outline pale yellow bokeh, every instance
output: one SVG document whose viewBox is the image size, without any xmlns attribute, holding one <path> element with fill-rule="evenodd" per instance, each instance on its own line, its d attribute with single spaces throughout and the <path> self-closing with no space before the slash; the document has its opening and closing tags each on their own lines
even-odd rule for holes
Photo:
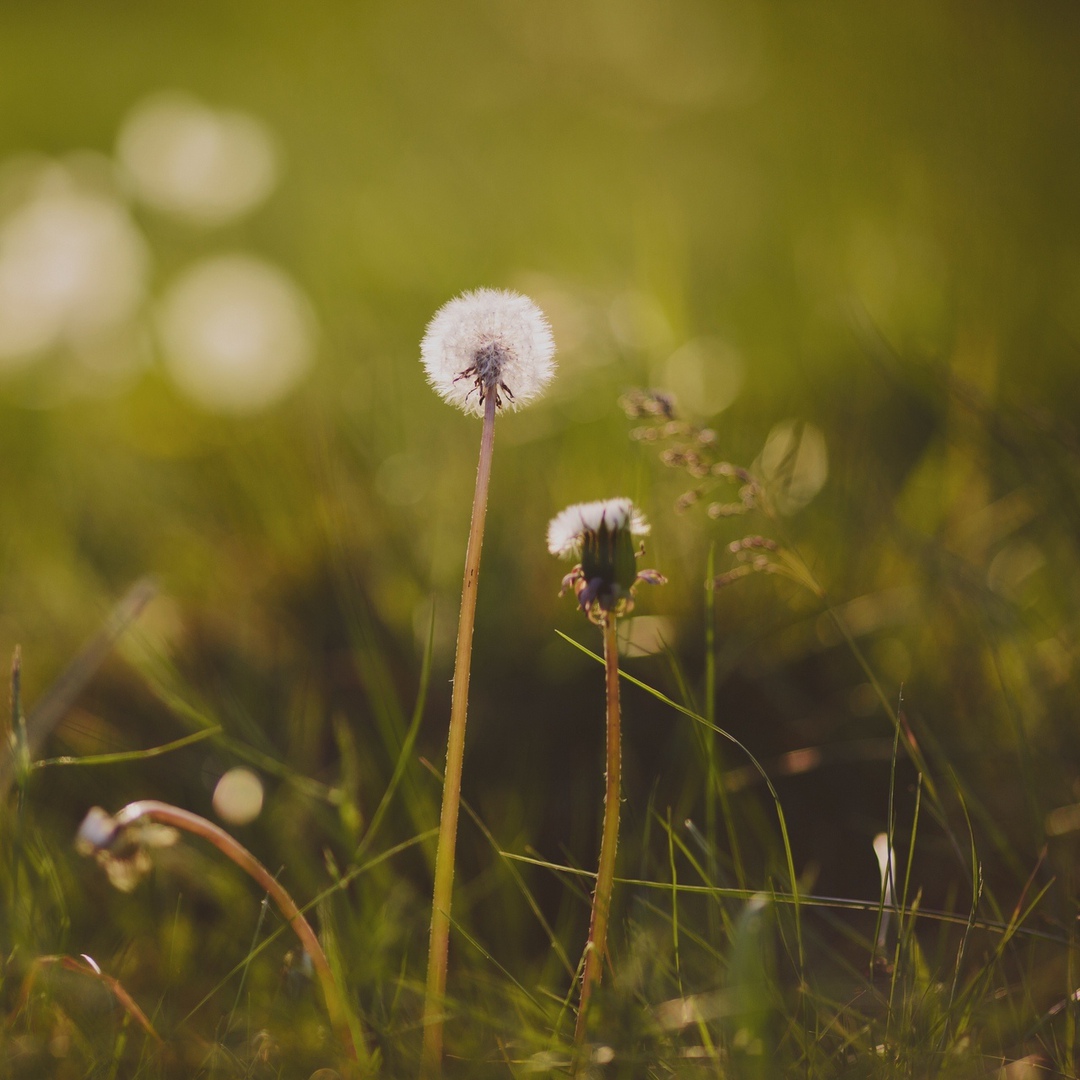
<svg viewBox="0 0 1080 1080">
<path fill-rule="evenodd" d="M 689 416 L 712 417 L 730 406 L 742 388 L 745 368 L 742 358 L 734 348 L 719 338 L 697 338 L 686 343 L 671 355 L 664 366 L 662 385 L 673 393 L 677 401 Z"/>
<path fill-rule="evenodd" d="M 216 785 L 212 799 L 212 804 L 216 814 L 223 820 L 232 825 L 245 825 L 255 820 L 261 812 L 264 799 L 264 792 L 262 783 L 258 776 L 248 768 L 236 767 L 224 773 Z"/>
<path fill-rule="evenodd" d="M 193 401 L 209 411 L 248 413 L 263 409 L 286 395 L 304 377 L 314 357 L 316 326 L 311 308 L 298 286 L 281 269 L 247 254 L 231 254 L 203 260 L 184 273 L 168 290 L 160 308 L 158 326 L 167 369 L 178 387 Z"/>
<path fill-rule="evenodd" d="M 641 615 L 619 619 L 617 630 L 619 655 L 630 658 L 651 655 L 673 647 L 675 643 L 675 627 L 672 620 L 662 616 Z"/>
<path fill-rule="evenodd" d="M 155 94 L 136 105 L 123 122 L 117 144 L 117 156 L 136 197 L 158 210 L 202 225 L 221 225 L 253 210 L 268 196 L 278 181 L 279 157 L 275 141 L 268 128 L 259 119 L 240 111 L 214 110 L 188 94 L 175 91 Z"/>
<path fill-rule="evenodd" d="M 96 338 L 113 333 L 131 319 L 143 303 L 150 260 L 147 245 L 123 204 L 107 192 L 84 185 L 74 173 L 61 164 L 44 165 L 28 187 L 24 198 L 11 209 L 0 225 L 0 371 L 24 367 L 41 354 L 60 347 L 91 347 Z"/>
<path fill-rule="evenodd" d="M 808 504 L 823 487 L 828 475 L 828 458 L 824 434 L 812 423 L 787 420 L 774 426 L 767 437 L 765 445 L 753 469 L 764 481 L 770 498 L 778 512 L 785 515 L 793 514 Z"/>
</svg>

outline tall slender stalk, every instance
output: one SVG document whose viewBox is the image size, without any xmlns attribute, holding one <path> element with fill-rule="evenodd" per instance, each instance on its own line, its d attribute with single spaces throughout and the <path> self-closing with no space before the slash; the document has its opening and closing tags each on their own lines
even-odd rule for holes
<svg viewBox="0 0 1080 1080">
<path fill-rule="evenodd" d="M 313 965 L 321 983 L 327 1010 L 334 1030 L 352 1062 L 360 1066 L 360 1061 L 341 993 L 323 949 L 313 929 L 287 891 L 269 872 L 257 858 L 227 832 L 205 818 L 170 804 L 153 800 L 144 800 L 128 804 L 111 819 L 114 826 L 110 843 L 125 829 L 142 821 L 150 821 L 173 827 L 205 839 L 254 879 L 271 898 L 296 934 Z M 371 1058 L 369 1050 L 361 1038 L 364 1072 L 370 1073 Z"/>
<path fill-rule="evenodd" d="M 470 414 L 483 416 L 483 431 L 464 574 L 458 632 L 444 786 L 436 860 L 425 1001 L 421 1075 L 426 1078 L 438 1077 L 441 1067 L 451 907 L 473 633 L 481 551 L 489 488 L 496 410 L 505 402 L 512 410 L 539 396 L 554 374 L 554 341 L 546 317 L 530 299 L 507 290 L 479 289 L 461 295 L 443 305 L 430 320 L 421 343 L 421 358 L 430 384 L 444 400 Z"/>
<path fill-rule="evenodd" d="M 603 827 L 598 871 L 593 898 L 589 932 L 575 1034 L 575 1045 L 579 1050 L 585 1040 L 588 1007 L 593 989 L 602 979 L 606 951 L 608 926 L 615 871 L 621 800 L 621 722 L 617 644 L 617 616 L 612 612 L 606 612 L 603 623 L 606 682 L 606 780 Z"/>
<path fill-rule="evenodd" d="M 580 606 L 591 622 L 602 628 L 606 679 L 606 783 L 600 859 L 594 892 L 575 1035 L 575 1076 L 581 1068 L 581 1052 L 587 1028 L 589 1003 L 594 987 L 601 982 L 607 951 L 607 934 L 615 870 L 621 799 L 621 749 L 617 618 L 633 610 L 635 589 L 639 583 L 662 584 L 667 580 L 654 569 L 637 570 L 637 559 L 645 548 L 635 550 L 634 539 L 650 532 L 646 520 L 628 498 L 615 498 L 570 506 L 550 520 L 547 535 L 549 552 L 558 556 L 579 555 L 581 560 L 563 579 L 562 592 L 572 588 Z"/>
<path fill-rule="evenodd" d="M 434 880 L 427 977 L 423 1022 L 424 1028 L 421 1075 L 426 1078 L 437 1077 L 441 1070 L 443 1039 L 443 1016 L 448 958 L 451 907 L 468 700 L 472 646 L 480 562 L 492 460 L 497 393 L 489 391 L 486 396 L 481 445 L 465 564 L 456 648 L 447 754 Z"/>
</svg>

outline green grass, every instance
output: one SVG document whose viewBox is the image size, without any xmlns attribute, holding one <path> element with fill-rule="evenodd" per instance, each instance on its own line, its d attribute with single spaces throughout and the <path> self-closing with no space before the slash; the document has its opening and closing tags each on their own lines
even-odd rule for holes
<svg viewBox="0 0 1080 1080">
<path fill-rule="evenodd" d="M 663 649 L 622 662 L 624 794 L 610 954 L 592 1034 L 598 1076 L 954 1077 L 1076 1075 L 1078 843 L 1080 835 L 1080 438 L 1077 434 L 1079 7 L 1062 0 L 982 9 L 928 0 L 893 6 L 707 2 L 394 5 L 233 0 L 174 5 L 59 1 L 0 9 L 0 249 L 32 154 L 69 162 L 95 191 L 110 191 L 149 253 L 144 296 L 119 335 L 146 363 L 115 384 L 62 345 L 0 372 L 0 654 L 23 653 L 0 746 L 0 1077 L 304 1077 L 343 1066 L 317 984 L 275 908 L 214 848 L 189 839 L 152 852 L 149 878 L 125 894 L 72 845 L 86 810 L 157 798 L 211 818 L 213 785 L 232 766 L 253 768 L 264 783 L 263 813 L 233 830 L 317 926 L 354 1024 L 372 1035 L 386 1077 L 416 1077 L 454 629 L 479 425 L 445 408 L 425 384 L 417 348 L 430 313 L 462 289 L 494 285 L 528 292 L 552 318 L 559 368 L 549 396 L 499 425 L 477 616 L 450 954 L 448 1076 L 558 1076 L 567 1064 L 603 807 L 603 679 L 594 636 L 557 588 L 564 569 L 544 552 L 544 524 L 567 503 L 625 494 L 649 516 L 648 561 L 671 580 L 638 601 Z M 272 409 L 242 418 L 201 411 L 169 380 L 153 326 L 173 280 L 202 259 L 237 251 L 266 258 L 302 287 L 318 322 L 318 358 L 306 382 Z M 110 176 L 123 115 L 145 95 L 171 86 L 254 116 L 274 133 L 284 170 L 268 201 L 220 229 L 182 223 L 138 201 Z M 677 389 L 685 428 L 622 415 L 615 402 L 635 384 Z M 885 832 L 896 855 L 895 910 L 886 911 L 873 841 Z"/>
<path fill-rule="evenodd" d="M 805 555 L 784 544 L 753 543 L 752 581 L 726 583 L 703 609 L 711 627 L 723 600 L 768 579 L 791 582 L 792 624 L 826 620 L 876 703 L 886 760 L 828 762 L 829 746 L 776 759 L 776 776 L 742 738 L 698 712 L 678 651 L 625 665 L 626 709 L 670 729 L 685 759 L 685 782 L 664 786 L 664 760 L 636 761 L 616 884 L 609 976 L 596 993 L 588 1071 L 607 1076 L 963 1077 L 988 1074 L 1014 1060 L 1061 1075 L 1075 1075 L 1074 883 L 1068 838 L 1023 844 L 1020 824 L 988 797 L 980 771 L 957 767 L 940 737 L 910 716 L 912 689 L 894 704 L 850 624 L 856 609 L 830 601 Z M 12 681 L 12 789 L 4 822 L 3 1054 L 9 1076 L 294 1076 L 348 1065 L 329 1030 L 317 985 L 280 917 L 230 865 L 189 837 L 154 852 L 151 878 L 128 895 L 111 889 L 99 867 L 72 854 L 69 808 L 84 799 L 117 810 L 124 793 L 156 784 L 191 793 L 202 748 L 261 768 L 268 787 L 268 810 L 245 837 L 315 921 L 357 1032 L 371 1033 L 379 1076 L 413 1076 L 418 1068 L 429 879 L 441 773 L 417 755 L 432 673 L 433 618 L 411 691 L 395 692 L 391 662 L 354 610 L 352 654 L 363 672 L 374 743 L 359 742 L 350 723 L 335 726 L 337 752 L 312 776 L 264 746 L 226 707 L 210 707 L 180 669 L 147 641 L 127 651 L 136 679 L 127 692 L 158 702 L 190 733 L 159 745 L 110 753 L 43 757 L 30 749 L 31 732 L 44 744 L 57 692 L 77 702 L 100 680 L 105 646 L 141 632 L 122 607 L 38 708 L 24 709 L 16 666 Z M 487 777 L 463 817 L 464 860 L 454 916 L 446 1029 L 448 1076 L 568 1074 L 576 997 L 595 850 L 570 835 L 546 851 L 535 846 L 544 829 L 493 809 Z M 868 767 L 885 781 L 871 807 L 898 860 L 891 902 L 866 874 L 861 893 L 821 895 L 786 808 L 784 790 L 831 767 L 842 785 Z M 706 711 L 722 715 L 725 703 L 722 634 L 706 631 Z M 1006 803 L 1048 807 L 1034 755 L 1013 777 Z M 763 530 L 790 527 L 773 511 L 767 484 L 758 484 L 750 510 Z M 601 677 L 602 657 L 553 627 L 559 648 L 588 655 L 587 682 Z M 562 767 L 595 773 L 601 764 L 574 752 Z M 843 852 L 839 862 L 872 864 L 869 836 L 862 850 Z M 1017 624 L 997 650 L 1022 648 Z M 595 818 L 599 809 L 576 802 L 573 813 Z M 79 782 L 54 799 L 62 776 Z M 562 798 L 559 777 L 551 777 L 550 799 Z M 707 559 L 711 577 L 730 555 Z"/>
</svg>

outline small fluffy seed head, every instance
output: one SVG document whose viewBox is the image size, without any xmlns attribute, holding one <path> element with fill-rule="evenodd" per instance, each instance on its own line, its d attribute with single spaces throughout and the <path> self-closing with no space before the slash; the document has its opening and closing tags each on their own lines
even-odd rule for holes
<svg viewBox="0 0 1080 1080">
<path fill-rule="evenodd" d="M 629 499 L 619 498 L 572 506 L 563 511 L 550 522 L 548 530 L 548 547 L 552 554 L 563 556 L 580 556 L 580 561 L 563 580 L 563 591 L 573 589 L 581 607 L 592 621 L 602 624 L 608 618 L 626 614 L 633 609 L 633 591 L 640 581 L 656 584 L 664 583 L 664 577 L 654 570 L 637 571 L 634 537 L 648 534 L 648 524 Z"/>
<path fill-rule="evenodd" d="M 542 393 L 554 374 L 554 342 L 548 320 L 531 299 L 510 291 L 484 288 L 462 294 L 439 309 L 428 325 L 421 347 L 421 358 L 430 384 L 444 400 L 468 413 L 483 416 L 486 397 L 494 393 L 497 404 L 514 409 L 532 401 Z"/>
<path fill-rule="evenodd" d="M 562 511 L 549 523 L 547 537 L 548 547 L 551 554 L 563 557 L 570 557 L 580 553 L 587 534 L 594 534 L 603 529 L 608 532 L 624 531 L 631 536 L 643 536 L 648 534 L 649 526 L 641 512 L 635 507 L 629 498 L 616 498 L 575 505 Z"/>
</svg>

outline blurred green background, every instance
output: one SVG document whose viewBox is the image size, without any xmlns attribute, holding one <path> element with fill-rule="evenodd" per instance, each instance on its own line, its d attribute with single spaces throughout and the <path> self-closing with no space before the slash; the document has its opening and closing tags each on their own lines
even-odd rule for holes
<svg viewBox="0 0 1080 1080">
<path fill-rule="evenodd" d="M 478 617 L 465 791 L 504 846 L 593 862 L 602 778 L 600 670 L 554 634 L 557 627 L 595 648 L 599 637 L 557 592 L 564 570 L 544 549 L 545 522 L 569 502 L 629 494 L 654 523 L 646 557 L 671 583 L 641 596 L 639 614 L 662 617 L 673 654 L 627 660 L 637 677 L 702 705 L 707 552 L 729 569 L 728 542 L 772 524 L 673 508 L 693 479 L 663 466 L 616 403 L 634 385 L 673 390 L 683 416 L 716 430 L 718 457 L 751 467 L 777 423 L 806 422 L 823 488 L 781 526 L 846 619 L 891 702 L 901 700 L 920 741 L 961 775 L 988 866 L 1022 884 L 1045 837 L 1045 815 L 1078 797 L 1080 740 L 1077 718 L 1080 335 L 1080 9 L 1071 4 L 567 3 L 18 2 L 6 0 L 0 25 L 0 649 L 23 648 L 25 704 L 39 700 L 133 580 L 152 573 L 162 589 L 134 635 L 95 677 L 50 739 L 51 753 L 97 753 L 156 745 L 198 727 L 179 699 L 229 736 L 150 763 L 34 774 L 26 797 L 64 845 L 88 805 L 153 795 L 207 812 L 216 777 L 237 761 L 262 762 L 268 809 L 242 835 L 274 867 L 308 856 L 318 879 L 324 840 L 344 858 L 385 789 L 404 727 L 415 700 L 433 603 L 434 673 L 418 750 L 441 764 L 456 613 L 480 425 L 443 405 L 425 384 L 417 353 L 427 319 L 453 294 L 482 285 L 529 293 L 552 319 L 560 371 L 545 400 L 499 421 Z M 824 890 L 874 896 L 877 870 L 870 840 L 885 824 L 892 728 L 856 660 L 809 591 L 760 575 L 717 593 L 717 717 L 775 770 L 793 821 L 796 865 Z M 626 858 L 632 862 L 652 807 L 701 822 L 703 751 L 689 723 L 628 688 Z M 482 836 L 463 838 L 464 906 L 489 939 L 532 933 L 522 903 L 501 904 Z M 413 835 L 434 821 L 438 784 L 416 763 L 386 843 Z M 946 839 L 930 832 L 921 883 L 942 904 L 959 870 Z M 350 809 L 340 819 L 286 773 L 346 787 Z M 752 836 L 772 829 L 752 783 L 734 797 Z M 810 746 L 825 752 L 817 767 L 785 780 L 785 754 Z M 416 858 L 416 940 L 423 944 L 426 869 Z"/>
</svg>

